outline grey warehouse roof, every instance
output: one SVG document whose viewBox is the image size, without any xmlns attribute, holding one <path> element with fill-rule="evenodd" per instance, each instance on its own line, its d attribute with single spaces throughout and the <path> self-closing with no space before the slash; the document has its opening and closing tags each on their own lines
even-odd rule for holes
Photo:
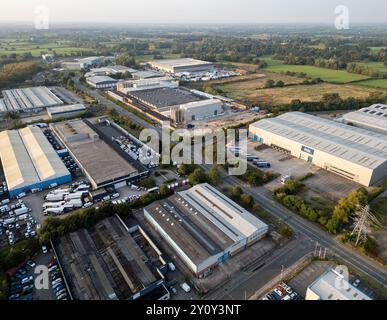
<svg viewBox="0 0 387 320">
<path fill-rule="evenodd" d="M 10 90 L 6 90 L 2 92 L 4 99 L 4 103 L 8 111 L 22 111 L 26 109 L 45 108 L 54 106 L 63 105 L 63 101 L 60 99 L 46 87 L 30 87 L 32 88 L 14 89 Z"/>
<path fill-rule="evenodd" d="M 351 112 L 344 115 L 343 118 L 346 122 L 352 122 L 366 125 L 370 127 L 386 131 L 387 133 L 387 105 L 381 104 L 375 104 L 371 106 L 357 111 Z"/>
<path fill-rule="evenodd" d="M 262 236 L 266 233 L 268 226 L 236 203 L 208 184 L 200 184 L 186 191 L 180 192 L 165 200 L 152 204 L 145 209 L 190 259 L 197 265 L 209 257 L 217 254 L 229 248 L 235 243 L 250 236 L 259 230 Z"/>
<path fill-rule="evenodd" d="M 71 105 L 55 107 L 47 108 L 47 112 L 52 115 L 65 113 L 69 112 L 73 112 L 82 111 L 86 110 L 86 107 L 82 104 L 74 104 L 76 105 Z"/>
<path fill-rule="evenodd" d="M 205 98 L 203 98 L 190 92 L 190 91 L 179 88 L 157 88 L 155 89 L 150 89 L 133 92 L 128 93 L 132 96 L 156 108 L 161 108 L 183 104 L 191 102 L 205 100 Z"/>
<path fill-rule="evenodd" d="M 278 117 L 259 121 L 251 125 L 252 126 L 272 133 L 297 142 L 301 144 L 327 153 L 370 169 L 374 169 L 387 161 L 387 136 L 362 129 L 346 125 L 333 121 L 320 118 L 307 114 L 299 112 L 289 112 Z"/>
</svg>

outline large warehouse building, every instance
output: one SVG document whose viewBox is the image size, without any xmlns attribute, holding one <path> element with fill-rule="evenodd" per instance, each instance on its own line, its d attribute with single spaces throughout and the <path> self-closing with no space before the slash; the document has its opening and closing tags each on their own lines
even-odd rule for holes
<svg viewBox="0 0 387 320">
<path fill-rule="evenodd" d="M 306 300 L 328 300 L 332 301 L 343 300 L 373 300 L 357 288 L 350 284 L 348 280 L 344 279 L 343 275 L 339 273 L 333 269 L 329 269 L 320 276 L 320 277 L 309 286 L 308 286 L 306 294 Z"/>
<path fill-rule="evenodd" d="M 210 99 L 194 102 L 192 102 L 171 108 L 170 113 L 170 118 L 177 123 L 208 119 L 208 118 L 215 117 L 223 113 L 223 104 L 220 100 L 216 99 Z"/>
<path fill-rule="evenodd" d="M 116 88 L 116 87 L 118 80 L 112 78 L 107 76 L 94 76 L 86 79 L 86 82 L 93 87 L 97 89 L 104 89 L 102 90 L 112 89 Z"/>
<path fill-rule="evenodd" d="M 187 72 L 191 73 L 198 72 L 212 72 L 214 69 L 214 65 L 210 62 L 188 58 L 181 58 L 183 59 L 162 60 L 150 61 L 148 64 L 153 68 L 164 72 L 173 74 Z"/>
<path fill-rule="evenodd" d="M 116 152 L 106 143 L 102 140 L 96 132 L 82 120 L 72 120 L 49 125 L 56 134 L 68 150 L 91 183 L 94 189 L 110 186 L 120 187 L 126 185 L 126 182 L 138 176 L 138 171 Z"/>
<path fill-rule="evenodd" d="M 132 92 L 151 89 L 166 88 L 179 88 L 179 82 L 168 76 L 169 77 L 163 77 L 148 79 L 137 79 L 139 80 L 132 79 L 118 82 L 117 86 L 117 90 L 125 94 Z"/>
<path fill-rule="evenodd" d="M 249 134 L 252 139 L 267 145 L 278 148 L 296 157 L 314 164 L 322 168 L 365 186 L 373 185 L 387 175 L 387 136 L 366 130 L 346 125 L 299 112 L 290 112 L 275 118 L 261 120 L 249 126 Z"/>
<path fill-rule="evenodd" d="M 373 131 L 380 133 L 387 134 L 387 105 L 380 104 L 376 104 L 369 107 L 345 114 L 342 118 L 343 122 L 347 124 L 351 124 L 355 126 Z"/>
<path fill-rule="evenodd" d="M 21 193 L 29 191 L 33 189 L 44 189 L 55 183 L 60 184 L 70 182 L 72 179 L 71 175 L 61 160 L 58 155 L 39 128 L 30 126 L 20 130 L 4 131 L 0 133 L 0 155 L 9 191 L 11 197 L 15 197 Z"/>
<path fill-rule="evenodd" d="M 51 107 L 64 105 L 64 102 L 55 95 L 49 88 L 45 87 L 33 87 L 29 88 L 6 90 L 2 91 L 3 99 L 2 106 L 3 104 L 2 111 L 27 112 L 34 111 L 44 109 L 48 107 Z"/>
<path fill-rule="evenodd" d="M 265 236 L 268 230 L 267 225 L 237 204 L 209 184 L 200 184 L 186 191 L 180 192 L 165 200 L 154 203 L 143 209 L 145 217 L 158 231 L 195 275 L 199 277 L 206 276 L 212 269 Z"/>
</svg>

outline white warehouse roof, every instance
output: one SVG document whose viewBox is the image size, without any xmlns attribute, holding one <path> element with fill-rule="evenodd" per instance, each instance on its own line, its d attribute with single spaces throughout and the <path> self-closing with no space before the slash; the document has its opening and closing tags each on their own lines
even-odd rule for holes
<svg viewBox="0 0 387 320">
<path fill-rule="evenodd" d="M 387 105 L 381 104 L 375 104 L 371 106 L 366 108 L 365 108 L 352 112 L 343 115 L 343 120 L 347 123 L 352 123 L 356 126 L 367 128 L 371 130 L 375 130 L 382 133 L 387 133 Z"/>
<path fill-rule="evenodd" d="M 223 103 L 219 100 L 217 99 L 209 99 L 205 100 L 197 101 L 187 103 L 180 106 L 182 107 L 188 110 L 188 109 L 192 109 L 199 108 L 207 106 L 212 106 L 215 104 L 221 104 Z"/>
<path fill-rule="evenodd" d="M 36 127 L 27 127 L 23 129 L 10 131 L 4 131 L 0 133 L 0 154 L 9 190 L 16 189 L 48 180 L 69 175 L 69 172 L 57 154 L 40 129 Z"/>
<path fill-rule="evenodd" d="M 117 80 L 107 76 L 92 76 L 94 77 L 87 78 L 87 81 L 92 83 L 96 85 L 100 84 L 109 83 L 114 83 L 118 82 Z"/>
<path fill-rule="evenodd" d="M 182 58 L 180 59 L 173 59 L 159 60 L 151 61 L 150 64 L 177 68 L 178 67 L 194 66 L 207 64 L 208 65 L 212 65 L 212 63 L 210 62 L 195 59 L 191 58 Z"/>
<path fill-rule="evenodd" d="M 267 225 L 248 211 L 233 201 L 215 188 L 208 184 L 204 183 L 195 186 L 186 191 L 178 193 L 191 204 L 201 204 L 202 208 L 202 213 L 221 230 L 230 237 L 234 242 L 254 234 L 258 230 L 267 230 Z"/>
<path fill-rule="evenodd" d="M 39 178 L 32 162 L 20 136 L 18 131 L 4 131 L 0 133 L 0 154 L 5 176 L 9 190 L 19 188 L 39 182 Z"/>
<path fill-rule="evenodd" d="M 289 112 L 275 118 L 265 119 L 257 122 L 251 125 L 250 132 L 255 127 L 264 130 L 307 146 L 338 157 L 339 158 L 352 162 L 369 169 L 374 169 L 387 162 L 387 136 L 370 131 L 350 126 L 333 121 L 324 119 L 300 112 Z"/>
<path fill-rule="evenodd" d="M 358 289 L 351 285 L 347 280 L 342 277 L 344 276 L 332 269 L 329 269 L 313 283 L 307 288 L 320 298 L 320 300 L 370 300 L 372 299 Z"/>
</svg>

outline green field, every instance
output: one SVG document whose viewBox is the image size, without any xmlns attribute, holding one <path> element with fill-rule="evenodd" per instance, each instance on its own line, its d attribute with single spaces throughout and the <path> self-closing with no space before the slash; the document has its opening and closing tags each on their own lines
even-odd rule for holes
<svg viewBox="0 0 387 320">
<path fill-rule="evenodd" d="M 383 49 L 387 49 L 387 47 L 385 46 L 381 46 L 383 47 L 370 47 L 371 51 L 377 52 L 378 51 L 379 51 Z"/>
<path fill-rule="evenodd" d="M 275 72 L 277 73 L 290 71 L 288 72 L 304 73 L 313 78 L 320 78 L 324 81 L 334 83 L 346 83 L 363 80 L 369 79 L 369 77 L 367 76 L 349 73 L 345 71 L 339 70 L 335 70 L 304 65 L 287 65 L 278 60 L 275 60 L 268 56 L 266 56 L 261 58 L 261 60 L 266 61 L 268 65 L 264 70 L 271 72 Z"/>
<path fill-rule="evenodd" d="M 378 72 L 383 76 L 383 75 L 387 75 L 387 66 L 385 66 L 383 62 L 361 62 L 356 64 L 362 65 L 373 68 L 374 69 Z"/>
<path fill-rule="evenodd" d="M 370 80 L 367 80 L 356 83 L 359 85 L 373 87 L 381 88 L 383 89 L 387 89 L 387 79 L 374 79 Z"/>
<path fill-rule="evenodd" d="M 65 42 L 41 43 L 34 43 L 26 41 L 19 41 L 17 42 L 12 39 L 2 39 L 0 46 L 0 56 L 13 54 L 20 55 L 30 52 L 34 57 L 38 57 L 43 53 L 41 52 L 48 53 L 54 51 L 59 55 L 64 54 L 70 54 L 80 52 L 89 51 L 92 49 L 74 47 L 71 43 Z"/>
</svg>

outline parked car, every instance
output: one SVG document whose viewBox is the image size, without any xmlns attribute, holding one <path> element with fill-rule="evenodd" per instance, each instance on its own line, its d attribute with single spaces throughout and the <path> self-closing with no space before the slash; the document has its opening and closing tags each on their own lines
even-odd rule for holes
<svg viewBox="0 0 387 320">
<path fill-rule="evenodd" d="M 361 282 L 360 279 L 356 279 L 353 283 L 353 286 L 357 288 L 357 286 L 358 288 Z"/>
</svg>

